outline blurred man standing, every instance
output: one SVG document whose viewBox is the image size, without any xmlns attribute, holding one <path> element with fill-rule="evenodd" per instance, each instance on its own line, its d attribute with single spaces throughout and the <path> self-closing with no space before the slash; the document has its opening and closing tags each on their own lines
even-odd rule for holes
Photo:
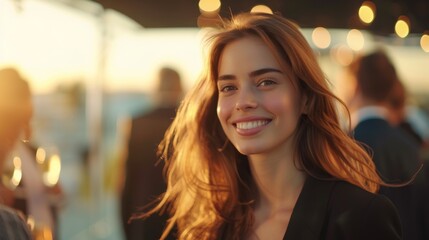
<svg viewBox="0 0 429 240">
<path fill-rule="evenodd" d="M 356 80 L 356 93 L 353 103 L 356 110 L 352 115 L 353 134 L 356 140 L 362 142 L 367 149 L 371 153 L 378 171 L 385 182 L 395 184 L 401 184 L 411 180 L 421 164 L 419 157 L 419 144 L 401 129 L 391 125 L 392 115 L 390 97 L 399 80 L 395 67 L 386 54 L 382 51 L 377 51 L 357 59 L 352 65 L 350 69 Z M 429 239 L 426 232 L 429 225 L 428 216 L 427 187 L 427 181 L 423 171 L 418 174 L 413 182 L 405 186 L 397 187 L 380 187 L 380 193 L 386 195 L 397 207 L 403 227 L 403 240 L 418 240 Z"/>
<path fill-rule="evenodd" d="M 121 195 L 121 210 L 123 226 L 126 239 L 131 240 L 159 239 L 166 225 L 167 216 L 161 216 L 153 215 L 147 219 L 137 219 L 130 221 L 130 217 L 134 214 L 138 213 L 141 208 L 146 206 L 155 200 L 159 195 L 165 191 L 166 185 L 162 172 L 164 164 L 157 157 L 157 147 L 175 116 L 178 104 L 183 94 L 181 79 L 177 71 L 171 68 L 165 67 L 159 71 L 158 88 L 156 94 L 156 107 L 149 112 L 132 119 L 131 125 L 131 129 L 128 140 L 127 151 L 124 170 L 124 182 Z"/>
</svg>

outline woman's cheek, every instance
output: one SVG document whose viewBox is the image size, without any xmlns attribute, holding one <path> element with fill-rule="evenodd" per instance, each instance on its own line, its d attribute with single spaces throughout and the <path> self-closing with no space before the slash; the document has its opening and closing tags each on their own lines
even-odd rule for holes
<svg viewBox="0 0 429 240">
<path fill-rule="evenodd" d="M 217 115 L 220 122 L 223 128 L 225 128 L 227 124 L 227 122 L 231 115 L 231 105 L 228 101 L 221 99 L 218 102 L 217 111 Z"/>
</svg>

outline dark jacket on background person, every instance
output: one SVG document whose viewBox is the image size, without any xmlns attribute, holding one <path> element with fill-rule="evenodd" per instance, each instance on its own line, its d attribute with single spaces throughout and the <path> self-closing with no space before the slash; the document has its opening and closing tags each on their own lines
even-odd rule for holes
<svg viewBox="0 0 429 240">
<path fill-rule="evenodd" d="M 421 163 L 419 159 L 419 144 L 399 129 L 391 126 L 387 120 L 380 118 L 369 118 L 357 124 L 354 130 L 354 136 L 357 141 L 362 142 L 369 152 L 373 154 L 373 159 L 377 168 L 383 179 L 388 183 L 398 184 L 407 182 L 418 169 Z M 428 216 L 427 215 L 429 202 L 426 201 L 427 196 L 427 182 L 424 170 L 422 170 L 413 182 L 405 186 L 399 187 L 381 187 L 379 193 L 385 195 L 391 200 L 398 210 L 403 228 L 403 240 L 425 240 L 429 239 L 425 229 L 429 228 Z"/>
<path fill-rule="evenodd" d="M 131 131 L 128 146 L 128 154 L 125 165 L 125 181 L 122 192 L 121 199 L 121 210 L 123 226 L 125 234 L 127 240 L 135 239 L 144 240 L 159 239 L 166 225 L 167 216 L 161 216 L 154 214 L 146 219 L 137 219 L 129 221 L 130 217 L 134 214 L 139 213 L 139 210 L 155 200 L 166 188 L 166 184 L 162 174 L 164 163 L 160 161 L 156 155 L 158 145 L 162 139 L 166 130 L 171 123 L 175 115 L 176 107 L 167 107 L 165 108 L 157 108 L 132 120 Z"/>
</svg>

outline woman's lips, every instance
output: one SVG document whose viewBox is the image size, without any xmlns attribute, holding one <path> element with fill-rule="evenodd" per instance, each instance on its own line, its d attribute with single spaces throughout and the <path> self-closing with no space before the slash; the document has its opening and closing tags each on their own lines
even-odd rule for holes
<svg viewBox="0 0 429 240">
<path fill-rule="evenodd" d="M 265 119 L 258 119 L 260 120 L 243 121 L 237 122 L 233 124 L 235 126 L 237 133 L 243 136 L 249 136 L 254 135 L 261 131 L 261 130 L 265 128 L 265 126 L 271 122 L 271 120 Z"/>
</svg>

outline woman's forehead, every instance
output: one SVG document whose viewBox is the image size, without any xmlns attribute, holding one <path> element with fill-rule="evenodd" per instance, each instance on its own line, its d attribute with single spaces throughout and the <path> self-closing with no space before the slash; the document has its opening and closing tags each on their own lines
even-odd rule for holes
<svg viewBox="0 0 429 240">
<path fill-rule="evenodd" d="M 214 69 L 219 72 L 227 72 L 237 70 L 237 68 L 256 68 L 268 67 L 280 69 L 283 65 L 275 54 L 274 48 L 272 49 L 263 41 L 257 37 L 245 37 L 228 43 L 220 54 L 217 60 L 218 69 Z"/>
</svg>

